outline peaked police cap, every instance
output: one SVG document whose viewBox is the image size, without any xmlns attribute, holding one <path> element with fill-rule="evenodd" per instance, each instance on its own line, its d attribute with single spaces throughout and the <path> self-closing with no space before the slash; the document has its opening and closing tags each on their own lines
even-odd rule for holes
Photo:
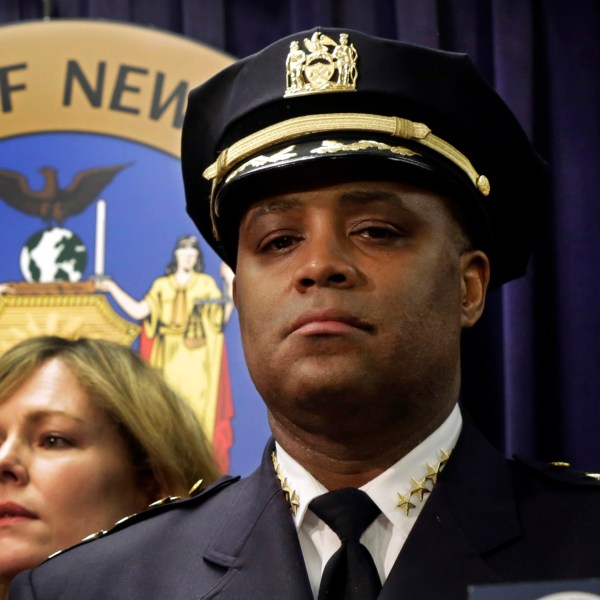
<svg viewBox="0 0 600 600">
<path fill-rule="evenodd" d="M 275 186 L 285 189 L 308 176 L 315 179 L 370 177 L 413 181 L 446 193 L 461 209 L 475 243 L 489 254 L 492 267 L 492 285 L 496 286 L 525 274 L 537 224 L 547 193 L 546 167 L 507 105 L 480 75 L 467 55 L 447 52 L 375 37 L 347 29 L 320 28 L 293 34 L 232 65 L 190 93 L 182 136 L 182 163 L 188 212 L 209 244 L 235 270 L 239 218 L 250 189 L 254 195 Z"/>
</svg>

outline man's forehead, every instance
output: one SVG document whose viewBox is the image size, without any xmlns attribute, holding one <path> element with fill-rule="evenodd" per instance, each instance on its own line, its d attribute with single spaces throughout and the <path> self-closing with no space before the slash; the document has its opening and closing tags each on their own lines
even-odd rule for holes
<svg viewBox="0 0 600 600">
<path fill-rule="evenodd" d="M 242 220 L 248 223 L 263 216 L 301 210 L 311 199 L 318 206 L 325 198 L 335 203 L 335 208 L 340 211 L 353 210 L 378 206 L 388 206 L 401 211 L 417 210 L 424 207 L 441 204 L 445 206 L 448 201 L 447 198 L 428 188 L 403 182 L 389 181 L 350 181 L 342 183 L 338 183 L 323 187 L 316 187 L 306 186 L 300 190 L 284 191 L 256 198 L 242 214 Z"/>
</svg>

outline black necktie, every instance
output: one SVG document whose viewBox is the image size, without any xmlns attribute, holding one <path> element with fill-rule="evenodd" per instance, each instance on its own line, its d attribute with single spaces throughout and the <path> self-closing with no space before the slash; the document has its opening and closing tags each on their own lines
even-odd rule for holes
<svg viewBox="0 0 600 600">
<path fill-rule="evenodd" d="M 325 566 L 319 590 L 318 600 L 375 600 L 381 589 L 381 584 L 377 570 L 368 549 L 359 542 L 360 536 L 381 512 L 365 492 L 352 488 L 345 488 L 324 494 L 312 500 L 308 507 L 337 534 L 342 543 L 341 547 L 336 551 Z"/>
</svg>

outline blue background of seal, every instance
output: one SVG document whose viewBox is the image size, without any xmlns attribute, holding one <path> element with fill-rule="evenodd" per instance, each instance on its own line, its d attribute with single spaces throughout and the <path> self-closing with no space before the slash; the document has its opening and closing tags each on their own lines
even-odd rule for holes
<svg viewBox="0 0 600 600">
<path fill-rule="evenodd" d="M 137 300 L 142 299 L 155 278 L 161 276 L 170 260 L 177 238 L 184 234 L 197 235 L 196 228 L 186 214 L 179 160 L 163 152 L 140 144 L 109 136 L 83 133 L 42 133 L 0 140 L 0 169 L 14 170 L 27 176 L 31 189 L 38 190 L 44 186 L 44 179 L 37 169 L 46 166 L 57 168 L 59 187 L 67 187 L 78 172 L 93 167 L 133 163 L 118 174 L 99 196 L 106 200 L 106 233 L 105 272 Z M 245 367 L 236 310 L 225 329 L 235 415 L 233 419 L 234 441 L 230 453 L 230 473 L 248 474 L 259 461 L 263 446 L 269 435 L 264 405 L 254 387 Z M 23 280 L 19 265 L 20 250 L 32 235 L 46 226 L 41 219 L 21 213 L 4 202 L 0 202 L 0 282 Z M 83 281 L 93 275 L 96 217 L 96 202 L 92 202 L 80 215 L 67 218 L 63 226 L 77 234 L 85 243 L 88 255 Z M 220 260 L 200 237 L 206 270 L 221 287 Z M 124 318 L 128 318 L 108 296 L 113 308 Z M 132 346 L 137 348 L 137 339 Z"/>
</svg>

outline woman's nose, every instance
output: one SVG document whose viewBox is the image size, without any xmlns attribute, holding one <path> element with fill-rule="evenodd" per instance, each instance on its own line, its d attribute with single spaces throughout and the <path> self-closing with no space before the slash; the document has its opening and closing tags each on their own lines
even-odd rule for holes
<svg viewBox="0 0 600 600">
<path fill-rule="evenodd" d="M 6 438 L 0 444 L 0 484 L 7 484 L 9 483 L 21 485 L 25 485 L 28 480 L 28 472 L 24 462 L 23 452 L 17 439 L 11 438 Z"/>
</svg>

